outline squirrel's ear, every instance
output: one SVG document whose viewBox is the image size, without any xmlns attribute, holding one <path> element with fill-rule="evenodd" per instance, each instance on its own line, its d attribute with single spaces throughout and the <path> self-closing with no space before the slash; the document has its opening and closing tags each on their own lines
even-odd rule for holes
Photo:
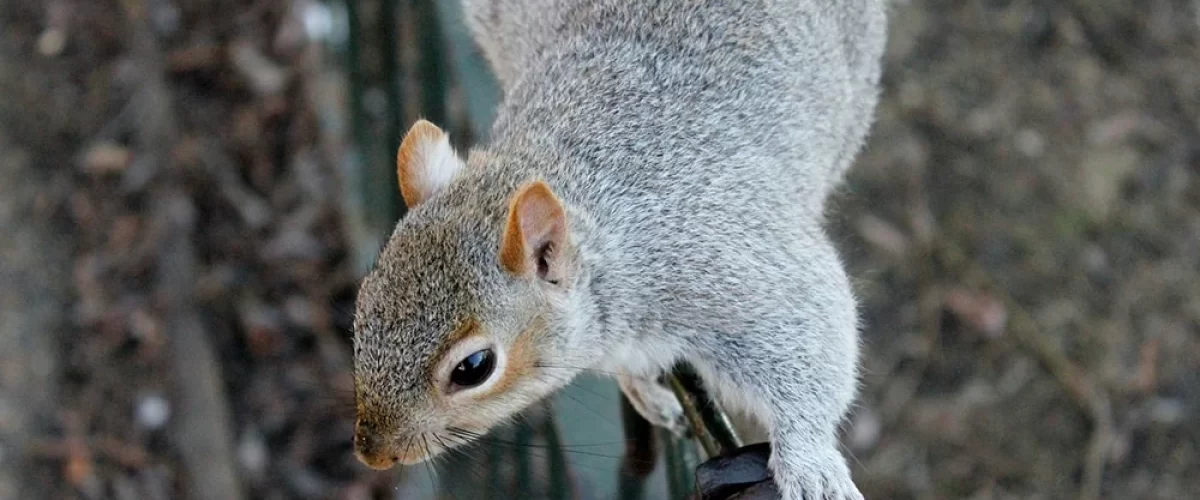
<svg viewBox="0 0 1200 500">
<path fill-rule="evenodd" d="M 409 130 L 403 139 L 397 153 L 397 174 L 401 193 L 406 204 L 410 209 L 415 207 L 435 194 L 451 181 L 464 165 L 451 146 L 447 135 L 440 128 L 425 120 L 418 120 Z"/>
<path fill-rule="evenodd" d="M 543 181 L 535 181 L 521 187 L 512 197 L 500 249 L 500 262 L 507 271 L 517 275 L 527 275 L 536 273 L 537 277 L 553 284 L 559 284 L 564 277 L 566 266 L 563 253 L 567 243 L 567 224 L 564 206 Z"/>
</svg>

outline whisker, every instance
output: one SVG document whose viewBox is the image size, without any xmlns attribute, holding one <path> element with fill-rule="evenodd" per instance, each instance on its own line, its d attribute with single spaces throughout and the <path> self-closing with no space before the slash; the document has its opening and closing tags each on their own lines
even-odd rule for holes
<svg viewBox="0 0 1200 500">
<path fill-rule="evenodd" d="M 439 482 L 434 478 L 434 468 L 432 460 L 427 460 L 424 467 L 427 472 L 429 479 L 430 479 L 431 489 L 435 491 L 441 490 Z M 421 434 L 420 436 L 423 447 L 423 455 L 428 457 L 431 454 L 425 434 Z"/>
<path fill-rule="evenodd" d="M 437 484 L 435 484 L 433 489 L 436 491 L 443 491 L 449 493 L 451 497 L 458 499 L 453 486 L 447 486 L 440 482 L 440 472 L 438 466 L 445 462 L 446 453 L 438 456 L 431 456 L 432 451 L 428 445 L 428 438 L 432 437 L 436 441 L 438 441 L 436 433 L 422 434 L 426 444 L 426 453 L 427 457 L 424 465 L 428 471 L 431 471 L 431 475 L 437 479 Z M 443 442 L 442 446 L 445 446 Z"/>
<path fill-rule="evenodd" d="M 413 445 L 415 440 L 413 436 L 406 437 L 404 452 L 405 457 L 409 456 L 411 450 L 411 446 Z"/>
<path fill-rule="evenodd" d="M 585 372 L 603 375 L 615 378 L 622 374 L 618 372 L 609 371 L 586 367 L 563 365 L 553 365 L 539 362 L 534 363 L 534 367 L 539 368 L 565 370 L 573 370 L 581 372 Z"/>
<path fill-rule="evenodd" d="M 583 400 L 565 391 L 559 391 L 557 395 L 567 398 L 590 412 L 608 425 L 609 427 L 619 429 L 620 426 L 611 418 L 605 415 L 602 411 L 587 403 Z"/>
<path fill-rule="evenodd" d="M 573 450 L 568 447 L 562 446 L 551 446 L 528 443 L 519 443 L 489 436 L 477 435 L 466 435 L 453 435 L 467 443 L 472 442 L 489 443 L 504 446 L 510 449 L 526 451 L 533 450 L 556 450 L 584 457 L 593 457 L 609 459 L 620 459 L 624 457 L 595 452 L 591 452 L 582 450 Z M 546 459 L 549 455 L 535 455 Z M 455 431 L 449 431 L 453 434 Z"/>
<path fill-rule="evenodd" d="M 472 475 L 479 481 L 480 487 L 488 487 L 486 478 L 486 474 L 482 473 L 476 468 L 479 464 L 472 456 L 460 448 L 453 448 L 447 444 L 439 434 L 435 433 L 431 435 L 443 448 L 464 458 L 472 466 L 468 468 Z M 495 491 L 506 499 L 510 498 L 501 491 Z M 467 441 L 463 441 L 458 444 L 468 443 Z M 447 440 L 453 438 L 446 436 Z"/>
<path fill-rule="evenodd" d="M 616 378 L 622 376 L 628 376 L 632 378 L 648 381 L 658 381 L 658 377 L 653 377 L 637 376 L 617 371 L 611 371 L 588 367 L 581 366 L 561 365 L 549 364 L 541 362 L 536 362 L 533 367 L 541 368 L 563 370 L 572 370 L 605 376 L 612 378 Z"/>
<path fill-rule="evenodd" d="M 447 435 L 444 437 L 459 446 L 452 451 L 459 454 L 465 460 L 479 465 L 479 461 L 471 454 L 466 451 L 470 445 L 477 444 L 479 442 L 454 435 Z M 491 472 L 484 472 L 480 479 L 482 487 L 488 488 L 489 493 L 494 492 L 502 492 L 503 487 L 495 481 L 499 481 L 497 478 L 491 478 Z M 489 455 L 486 459 L 492 462 L 498 462 L 499 457 L 493 457 Z"/>
<path fill-rule="evenodd" d="M 588 393 L 609 403 L 615 402 L 611 395 L 604 394 L 581 384 L 577 384 L 572 387 Z M 564 386 L 561 390 L 565 390 L 566 386 L 571 384 L 573 381 L 570 377 L 556 375 L 552 373 L 543 372 L 537 375 L 540 376 L 550 377 L 559 382 Z"/>
<path fill-rule="evenodd" d="M 629 440 L 618 440 L 616 441 L 560 445 L 556 448 L 568 449 L 575 448 L 584 448 L 623 445 L 627 444 Z M 447 429 L 450 432 L 459 434 L 459 437 L 467 437 L 473 439 L 499 439 L 485 433 L 481 433 L 455 427 L 451 427 Z M 546 447 L 544 445 L 531 444 L 527 446 L 542 447 Z"/>
</svg>

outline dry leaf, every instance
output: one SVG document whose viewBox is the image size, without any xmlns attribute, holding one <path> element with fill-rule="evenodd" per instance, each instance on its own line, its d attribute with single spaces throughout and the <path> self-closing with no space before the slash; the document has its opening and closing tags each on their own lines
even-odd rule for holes
<svg viewBox="0 0 1200 500">
<path fill-rule="evenodd" d="M 1006 326 L 1008 313 L 1005 305 L 992 295 L 980 292 L 974 292 L 960 288 L 950 291 L 944 299 L 945 307 L 959 319 L 972 328 L 982 333 L 989 338 L 997 338 L 1003 334 Z"/>
</svg>

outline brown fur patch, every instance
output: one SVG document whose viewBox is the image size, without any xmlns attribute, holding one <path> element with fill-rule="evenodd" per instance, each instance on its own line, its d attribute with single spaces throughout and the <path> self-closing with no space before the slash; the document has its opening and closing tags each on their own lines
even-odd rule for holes
<svg viewBox="0 0 1200 500">
<path fill-rule="evenodd" d="M 506 367 L 501 379 L 482 397 L 500 396 L 504 394 L 519 381 L 533 373 L 538 357 L 538 351 L 537 346 L 546 329 L 546 322 L 539 318 L 531 326 L 520 333 L 514 340 L 507 353 Z"/>
<path fill-rule="evenodd" d="M 407 206 L 411 209 L 424 201 L 419 188 L 418 176 L 422 174 L 417 170 L 424 167 L 415 163 L 422 160 L 416 154 L 422 149 L 431 147 L 444 136 L 442 130 L 432 123 L 425 120 L 418 120 L 407 132 L 397 152 L 396 165 L 399 188 Z"/>
<path fill-rule="evenodd" d="M 360 450 L 356 450 L 355 455 L 358 460 L 365 465 L 374 470 L 380 471 L 387 470 L 393 467 L 397 462 L 391 459 L 392 457 L 387 450 L 382 450 L 369 452 L 365 452 Z"/>
</svg>

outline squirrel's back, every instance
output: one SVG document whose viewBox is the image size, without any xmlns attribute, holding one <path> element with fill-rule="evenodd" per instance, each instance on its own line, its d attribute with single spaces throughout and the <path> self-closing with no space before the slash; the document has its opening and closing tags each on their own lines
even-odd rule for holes
<svg viewBox="0 0 1200 500">
<path fill-rule="evenodd" d="M 639 196 L 652 198 L 657 205 L 680 208 L 675 201 L 701 200 L 716 206 L 726 203 L 723 194 L 751 194 L 791 204 L 810 216 L 819 211 L 864 142 L 877 100 L 879 65 L 886 35 L 883 0 L 463 0 L 474 32 L 502 83 L 506 94 L 492 135 L 496 154 L 509 152 L 537 162 L 539 154 L 546 159 L 539 173 L 561 184 L 565 195 L 603 212 L 607 203 L 636 204 Z M 687 199 L 672 200 L 671 192 Z"/>
</svg>

